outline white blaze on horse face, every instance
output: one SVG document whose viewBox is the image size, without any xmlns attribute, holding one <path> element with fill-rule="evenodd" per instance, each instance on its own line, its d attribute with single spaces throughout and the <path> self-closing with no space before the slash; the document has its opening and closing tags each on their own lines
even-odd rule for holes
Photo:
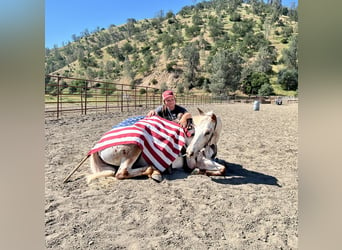
<svg viewBox="0 0 342 250">
<path fill-rule="evenodd" d="M 195 135 L 188 147 L 186 152 L 188 157 L 192 157 L 197 155 L 201 149 L 205 147 L 211 139 L 213 136 L 214 131 L 215 133 L 216 121 L 217 121 L 216 116 L 211 112 L 207 112 L 209 113 L 205 114 L 196 126 L 195 131 Z"/>
</svg>

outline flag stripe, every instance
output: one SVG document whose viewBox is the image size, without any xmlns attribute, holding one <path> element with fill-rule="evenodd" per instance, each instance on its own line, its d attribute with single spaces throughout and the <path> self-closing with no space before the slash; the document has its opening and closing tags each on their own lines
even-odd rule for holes
<svg viewBox="0 0 342 250">
<path fill-rule="evenodd" d="M 156 134 L 157 138 L 159 134 L 162 133 L 162 136 L 159 137 L 162 138 L 169 143 L 173 143 L 176 148 L 178 144 L 179 146 L 179 143 L 176 131 L 173 131 L 173 128 L 167 128 L 165 125 L 166 129 L 161 125 L 163 124 L 156 123 L 153 121 L 149 122 L 143 121 L 140 123 L 136 124 L 136 126 L 143 128 L 147 126 L 147 124 L 151 125 L 150 127 L 155 136 Z"/>
<path fill-rule="evenodd" d="M 142 155 L 146 161 L 148 163 L 153 165 L 160 170 L 163 171 L 176 159 L 185 143 L 184 132 L 182 128 L 176 123 L 167 120 L 158 116 L 154 116 L 150 117 L 147 117 L 138 121 L 134 124 L 126 127 L 115 127 L 104 134 L 96 144 L 88 153 L 89 155 L 113 146 L 127 144 L 136 144 L 142 149 Z"/>
<path fill-rule="evenodd" d="M 161 150 L 163 150 L 163 148 L 167 151 L 171 153 L 173 153 L 170 151 L 175 151 L 176 154 L 179 149 L 178 148 L 178 144 L 173 143 L 172 137 L 171 137 L 165 132 L 160 131 L 159 133 L 156 131 L 155 131 L 149 127 L 146 126 L 145 128 L 146 132 L 153 136 L 153 142 L 157 148 L 158 147 Z"/>
</svg>

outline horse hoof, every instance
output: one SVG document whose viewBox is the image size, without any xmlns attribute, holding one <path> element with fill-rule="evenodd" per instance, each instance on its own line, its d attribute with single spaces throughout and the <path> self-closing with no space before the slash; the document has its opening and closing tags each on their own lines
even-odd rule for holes
<svg viewBox="0 0 342 250">
<path fill-rule="evenodd" d="M 202 170 L 198 168 L 195 168 L 191 173 L 191 175 L 204 175 L 206 173 L 205 170 Z"/>
<path fill-rule="evenodd" d="M 200 174 L 200 170 L 197 168 L 195 168 L 191 173 L 191 175 L 199 175 Z"/>
<path fill-rule="evenodd" d="M 163 178 L 161 174 L 152 174 L 151 177 L 152 179 L 159 183 L 163 180 Z"/>
</svg>

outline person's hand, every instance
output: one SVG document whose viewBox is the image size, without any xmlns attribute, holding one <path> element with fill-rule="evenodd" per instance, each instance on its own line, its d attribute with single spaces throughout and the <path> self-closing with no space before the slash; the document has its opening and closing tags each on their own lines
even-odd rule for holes
<svg viewBox="0 0 342 250">
<path fill-rule="evenodd" d="M 178 118 L 178 122 L 182 128 L 186 128 L 187 124 L 187 116 L 182 113 L 179 113 L 177 117 Z"/>
<path fill-rule="evenodd" d="M 180 118 L 179 123 L 181 127 L 186 128 L 188 123 L 188 121 L 187 120 L 192 118 L 191 114 L 189 113 L 184 113 L 186 114 L 179 113 L 181 114 Z"/>
<path fill-rule="evenodd" d="M 147 115 L 148 117 L 156 115 L 156 114 L 155 110 L 150 110 Z"/>
<path fill-rule="evenodd" d="M 182 128 L 186 128 L 187 126 L 187 121 L 185 120 L 186 121 L 182 120 L 180 121 L 179 122 L 179 123 Z"/>
</svg>

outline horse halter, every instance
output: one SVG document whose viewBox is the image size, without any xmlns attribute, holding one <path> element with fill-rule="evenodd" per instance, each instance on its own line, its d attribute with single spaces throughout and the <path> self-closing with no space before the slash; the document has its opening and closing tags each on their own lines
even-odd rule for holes
<svg viewBox="0 0 342 250">
<path fill-rule="evenodd" d="M 209 145 L 209 143 L 212 139 L 216 130 L 217 124 L 217 119 L 215 119 L 215 123 L 213 132 L 210 137 L 208 141 L 204 146 L 204 148 Z"/>
<path fill-rule="evenodd" d="M 194 127 L 193 120 L 192 118 L 188 118 L 187 121 L 186 128 L 185 126 L 184 131 L 187 137 L 190 137 L 194 135 L 194 133 L 190 132 Z"/>
</svg>

